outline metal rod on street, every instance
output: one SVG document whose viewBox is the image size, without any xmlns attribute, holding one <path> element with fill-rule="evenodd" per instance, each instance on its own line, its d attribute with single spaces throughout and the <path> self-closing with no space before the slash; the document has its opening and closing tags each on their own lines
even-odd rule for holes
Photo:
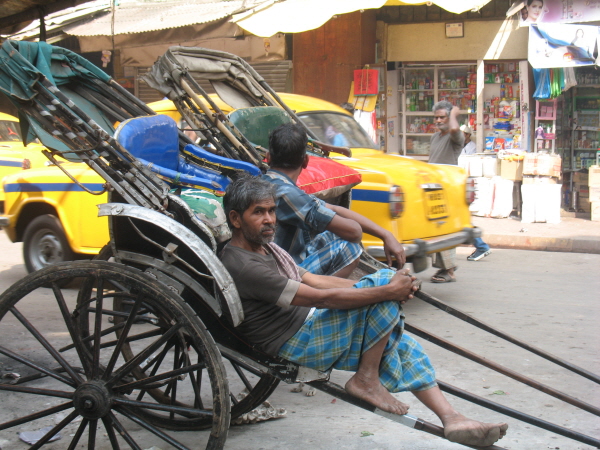
<svg viewBox="0 0 600 450">
<path fill-rule="evenodd" d="M 500 413 L 563 436 L 580 442 L 600 448 L 600 440 L 551 423 L 485 399 L 439 380 L 436 380 L 441 390 L 460 398 L 471 402 Z"/>
<path fill-rule="evenodd" d="M 599 384 L 600 384 L 600 376 L 593 373 L 587 370 L 577 366 L 561 358 L 555 356 L 543 350 L 528 344 L 492 327 L 489 325 L 459 310 L 420 290 L 415 292 L 414 296 L 454 316 L 494 335 L 504 339 L 541 357 L 553 362 L 558 365 L 582 376 Z"/>
<path fill-rule="evenodd" d="M 600 408 L 582 401 L 516 372 L 488 359 L 474 353 L 466 349 L 412 325 L 405 323 L 405 330 L 431 342 L 443 348 L 473 361 L 525 384 L 547 394 L 595 415 L 600 416 Z"/>
</svg>

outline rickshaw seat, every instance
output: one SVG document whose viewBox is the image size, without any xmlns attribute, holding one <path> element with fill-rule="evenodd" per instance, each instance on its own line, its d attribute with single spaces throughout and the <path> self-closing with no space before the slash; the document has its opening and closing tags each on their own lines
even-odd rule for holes
<svg viewBox="0 0 600 450">
<path fill-rule="evenodd" d="M 132 118 L 121 123 L 115 132 L 115 137 L 118 142 L 134 156 L 165 168 L 171 170 L 177 171 L 178 167 L 179 147 L 179 138 L 177 124 L 173 119 L 165 115 L 155 115 Z"/>
<path fill-rule="evenodd" d="M 132 118 L 127 120 L 120 124 L 115 133 L 115 139 L 126 149 L 154 172 L 162 179 L 173 185 L 189 187 L 208 190 L 222 196 L 230 182 L 228 178 L 216 171 L 204 168 L 185 160 L 179 151 L 179 134 L 176 122 L 171 118 L 165 115 L 155 115 Z"/>
<path fill-rule="evenodd" d="M 269 136 L 271 132 L 280 125 L 292 122 L 290 116 L 281 108 L 273 106 L 261 106 L 257 107 L 243 108 L 234 111 L 229 115 L 229 119 L 254 146 L 260 146 L 266 149 L 269 147 Z"/>
</svg>

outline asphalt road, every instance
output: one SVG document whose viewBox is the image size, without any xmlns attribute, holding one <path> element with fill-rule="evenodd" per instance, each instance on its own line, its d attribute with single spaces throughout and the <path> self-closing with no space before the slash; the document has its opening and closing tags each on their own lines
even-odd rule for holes
<svg viewBox="0 0 600 450">
<path fill-rule="evenodd" d="M 427 282 L 434 269 L 421 273 L 424 291 L 512 335 L 596 373 L 600 373 L 600 255 L 504 250 L 494 250 L 490 256 L 479 262 L 467 262 L 465 258 L 472 249 L 463 248 L 458 251 L 460 262 L 456 283 L 432 284 Z M 251 425 L 235 426 L 230 429 L 226 449 L 238 450 L 257 449 L 273 450 L 336 449 L 385 450 L 389 449 L 424 450 L 465 448 L 373 415 L 320 392 L 313 397 L 291 392 L 289 385 L 280 385 L 270 399 L 273 405 L 287 410 L 287 417 Z M 419 300 L 414 300 L 405 306 L 408 322 L 590 404 L 600 406 L 600 390 L 597 385 L 454 318 Z M 419 339 L 432 358 L 440 379 L 478 395 L 559 425 L 600 439 L 600 421 L 597 417 Z M 506 421 L 510 425 L 508 435 L 497 444 L 507 449 L 532 450 L 556 449 L 565 450 L 585 450 L 594 448 L 537 428 L 450 396 L 450 400 L 462 413 L 483 421 Z M 9 243 L 4 233 L 0 231 L 0 292 L 25 275 L 20 245 Z M 28 445 L 18 440 L 16 431 L 33 430 L 55 423 L 56 418 L 49 418 L 0 432 L 0 449 L 7 450 L 28 449 Z M 13 394 L 0 393 L 0 423 L 15 417 L 15 408 L 24 412 L 44 408 L 44 402 L 19 403 Z M 398 398 L 412 405 L 410 413 L 434 423 L 440 422 L 410 394 L 403 393 Z M 207 432 L 178 432 L 176 438 L 191 448 L 203 448 Z M 167 450 L 171 447 L 148 436 L 142 448 Z M 64 449 L 68 447 L 68 436 L 43 448 Z M 349 374 L 335 371 L 331 380 L 343 385 Z M 0 321 L 0 343 L 7 337 Z M 102 450 L 111 448 L 107 442 L 96 447 Z M 133 430 L 141 435 L 142 431 L 134 425 Z M 44 298 L 39 303 L 42 315 Z"/>
</svg>

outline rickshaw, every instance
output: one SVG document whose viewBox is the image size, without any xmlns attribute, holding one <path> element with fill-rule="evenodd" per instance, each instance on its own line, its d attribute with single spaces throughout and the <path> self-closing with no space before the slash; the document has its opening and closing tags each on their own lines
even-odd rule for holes
<svg viewBox="0 0 600 450">
<path fill-rule="evenodd" d="M 228 232 L 217 219 L 220 198 L 231 179 L 242 173 L 260 174 L 264 168 L 265 131 L 287 121 L 300 121 L 243 59 L 227 53 L 205 49 L 174 47 L 156 63 L 146 80 L 174 101 L 197 139 L 192 140 L 170 119 L 156 114 L 98 68 L 72 52 L 45 44 L 5 41 L 0 55 L 0 89 L 18 106 L 25 140 L 39 138 L 48 149 L 43 153 L 58 166 L 57 156 L 86 163 L 105 179 L 110 202 L 99 206 L 99 214 L 110 218 L 110 242 L 96 260 L 61 263 L 30 274 L 0 295 L 0 363 L 9 364 L 16 376 L 0 381 L 0 394 L 5 409 L 13 397 L 15 418 L 0 424 L 0 431 L 55 416 L 55 422 L 31 448 L 37 449 L 52 441 L 58 432 L 72 426 L 68 449 L 84 445 L 93 450 L 104 433 L 113 448 L 145 448 L 137 429 L 146 430 L 154 439 L 178 449 L 189 448 L 177 441 L 177 430 L 204 430 L 202 443 L 193 448 L 223 449 L 231 421 L 261 405 L 281 382 L 302 382 L 359 407 L 412 428 L 443 437 L 443 428 L 410 415 L 392 415 L 348 394 L 324 373 L 266 354 L 235 332 L 244 315 L 234 283 L 216 255 Z M 440 381 L 441 389 L 481 405 L 582 442 L 598 446 L 599 440 L 518 412 L 473 395 Z M 598 376 L 508 336 L 420 291 L 416 296 L 456 316 L 566 367 L 598 383 Z M 486 361 L 480 362 L 597 415 L 599 409 Z M 238 110 L 236 117 L 225 117 L 196 79 L 200 76 L 211 81 L 215 90 Z M 351 172 L 345 185 L 325 186 L 326 195 L 344 203 L 349 187 L 356 183 Z M 327 152 L 347 150 L 329 147 L 312 138 L 309 150 L 328 165 Z M 50 403 L 30 414 L 27 399 L 39 395 Z M 365 256 L 360 269 L 371 272 L 384 265 Z M 406 330 L 435 342 L 436 337 L 407 324 Z M 467 358 L 484 360 L 473 353 L 453 348 Z M 198 211 L 189 197 L 204 205 Z M 79 188 L 98 194 L 81 183 Z"/>
</svg>

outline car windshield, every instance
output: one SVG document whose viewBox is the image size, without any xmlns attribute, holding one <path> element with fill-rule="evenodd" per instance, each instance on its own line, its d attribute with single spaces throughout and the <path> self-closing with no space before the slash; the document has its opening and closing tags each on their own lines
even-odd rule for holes
<svg viewBox="0 0 600 450">
<path fill-rule="evenodd" d="M 321 141 L 336 146 L 340 146 L 354 148 L 366 148 L 379 149 L 366 132 L 353 117 L 341 113 L 325 112 L 304 112 L 297 115 L 304 123 L 317 137 Z"/>
<path fill-rule="evenodd" d="M 20 138 L 19 132 L 18 123 L 11 121 L 0 121 L 0 141 L 21 141 L 21 136 Z"/>
</svg>

